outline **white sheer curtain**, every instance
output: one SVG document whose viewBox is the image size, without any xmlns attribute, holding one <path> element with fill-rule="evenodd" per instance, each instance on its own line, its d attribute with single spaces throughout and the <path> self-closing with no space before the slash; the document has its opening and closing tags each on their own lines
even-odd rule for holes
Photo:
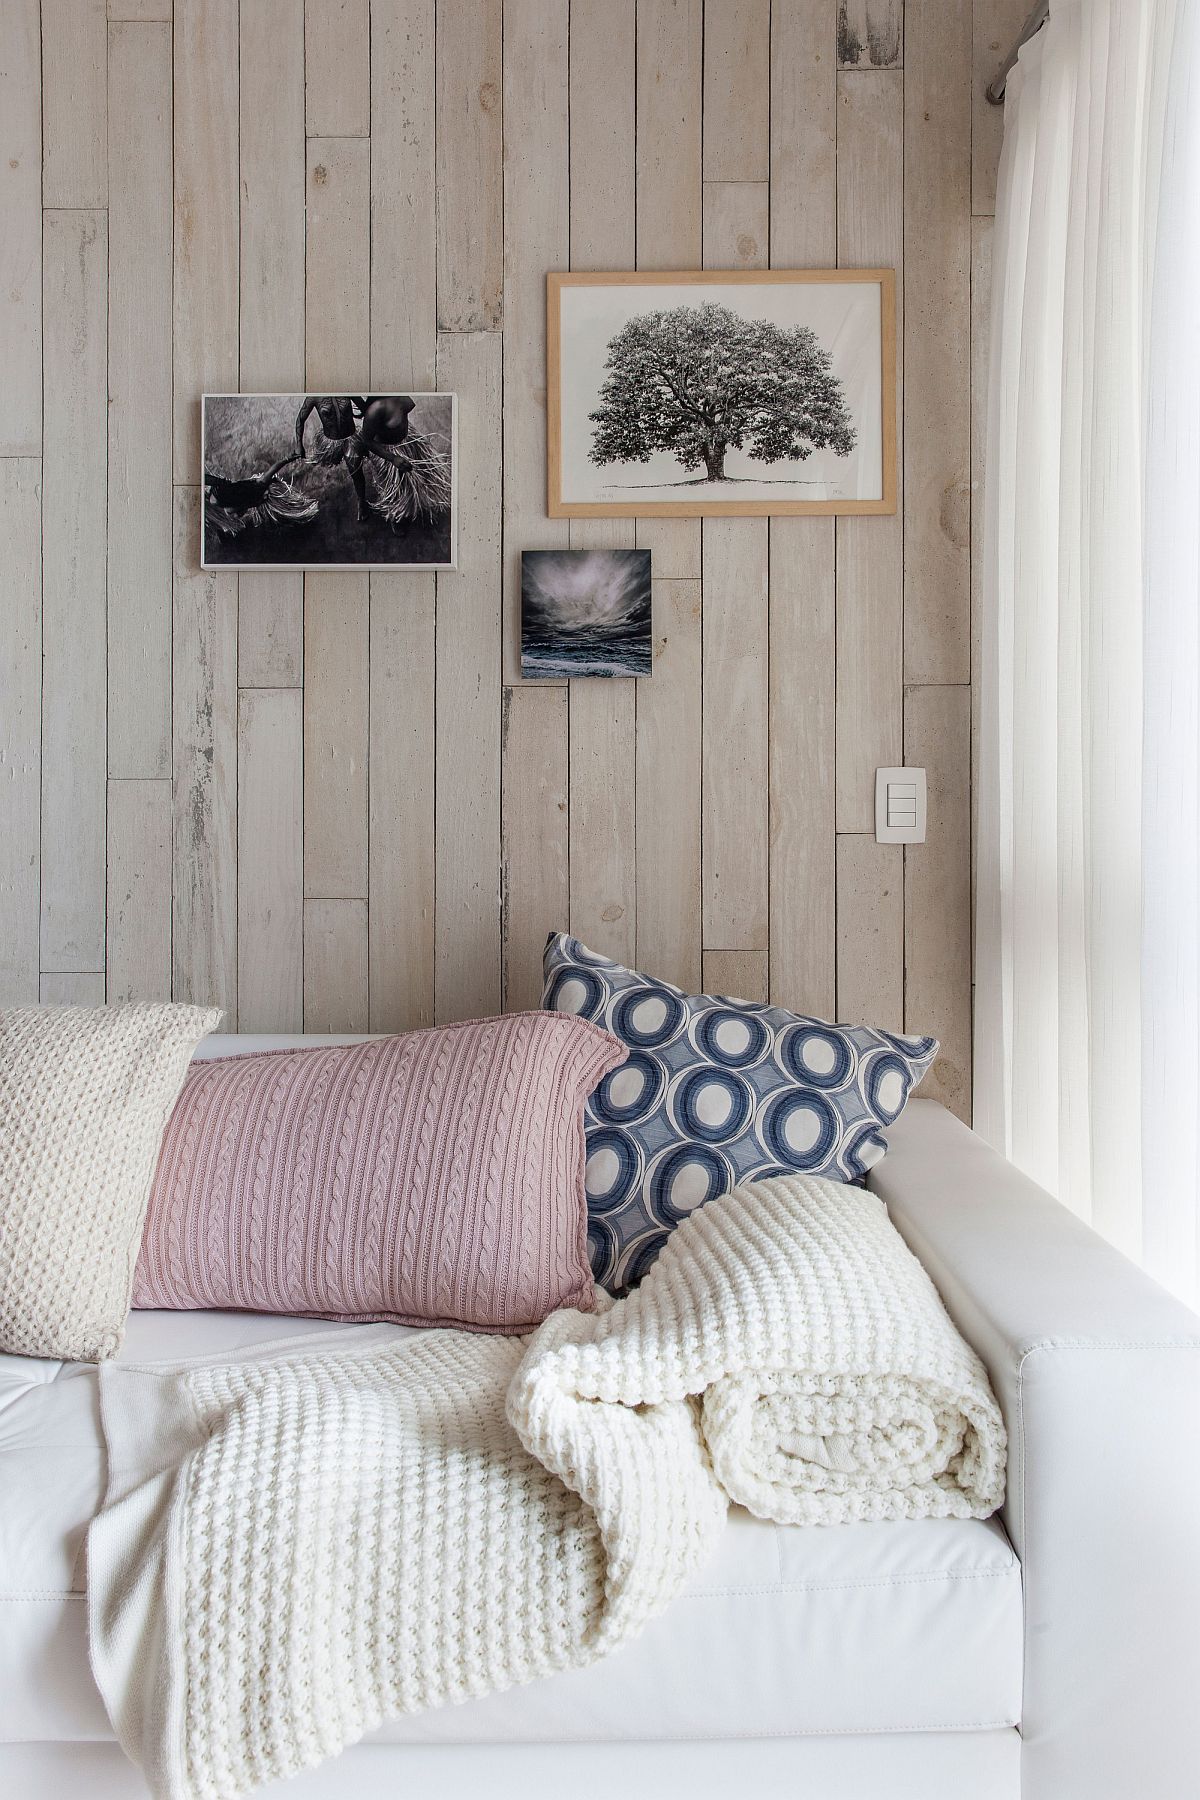
<svg viewBox="0 0 1200 1800">
<path fill-rule="evenodd" d="M 1200 710 L 1200 351 L 1200 8 L 1191 0 L 1053 0 L 1050 21 L 1025 49 L 1009 79 L 994 244 L 981 679 L 976 950 L 976 1125 L 997 1147 L 1185 1297 L 1196 1299 L 1200 1144 Z"/>
</svg>

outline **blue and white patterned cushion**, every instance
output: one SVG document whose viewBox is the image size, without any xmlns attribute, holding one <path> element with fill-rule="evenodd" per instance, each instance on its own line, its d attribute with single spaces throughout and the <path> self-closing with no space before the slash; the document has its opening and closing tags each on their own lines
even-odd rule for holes
<svg viewBox="0 0 1200 1800">
<path fill-rule="evenodd" d="M 847 1182 L 857 1180 L 886 1153 L 881 1128 L 894 1121 L 938 1052 L 937 1040 L 836 1025 L 773 1006 L 716 996 L 696 996 L 605 959 L 566 934 L 555 934 L 545 947 L 543 1007 L 582 1016 L 606 1029 L 630 1047 L 628 1060 L 604 1078 L 585 1108 L 590 1255 L 597 1280 L 617 1294 L 637 1285 L 674 1227 L 694 1209 L 742 1181 L 796 1170 Z"/>
</svg>

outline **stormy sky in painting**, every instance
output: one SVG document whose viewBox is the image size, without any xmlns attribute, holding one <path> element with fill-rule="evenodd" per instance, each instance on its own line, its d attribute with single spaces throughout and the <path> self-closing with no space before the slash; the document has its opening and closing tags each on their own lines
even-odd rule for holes
<svg viewBox="0 0 1200 1800">
<path fill-rule="evenodd" d="M 526 677 L 643 676 L 651 673 L 651 577 L 648 550 L 525 552 L 522 561 L 522 669 Z"/>
</svg>

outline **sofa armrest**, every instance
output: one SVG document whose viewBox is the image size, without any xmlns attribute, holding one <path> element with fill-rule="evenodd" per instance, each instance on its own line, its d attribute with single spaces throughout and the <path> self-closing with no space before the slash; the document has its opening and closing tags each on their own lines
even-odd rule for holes
<svg viewBox="0 0 1200 1800">
<path fill-rule="evenodd" d="M 871 1173 L 870 1185 L 933 1280 L 957 1326 L 986 1363 L 1011 1440 L 1004 1520 L 1022 1564 L 1025 1600 L 1022 1800 L 1193 1800 L 1200 1791 L 1200 1320 L 935 1102 L 917 1100 L 889 1132 L 889 1154 Z"/>
</svg>

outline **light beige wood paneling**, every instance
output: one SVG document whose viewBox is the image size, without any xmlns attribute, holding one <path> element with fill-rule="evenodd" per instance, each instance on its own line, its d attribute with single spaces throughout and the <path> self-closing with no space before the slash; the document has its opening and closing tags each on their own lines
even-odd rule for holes
<svg viewBox="0 0 1200 1800">
<path fill-rule="evenodd" d="M 41 164 L 40 17 L 38 0 L 9 0 L 0 10 L 0 365 L 4 370 L 4 405 L 0 415 L 0 456 L 40 456 L 41 449 L 42 364 L 41 329 Z"/>
<path fill-rule="evenodd" d="M 764 103 L 769 89 L 769 61 L 771 18 L 770 0 L 706 0 L 704 47 L 704 176 L 707 181 L 763 181 L 769 175 L 769 107 Z"/>
<path fill-rule="evenodd" d="M 104 671 L 106 652 L 107 239 L 104 212 L 48 211 L 44 216 L 44 350 L 46 375 L 43 478 L 43 625 L 41 883 L 41 938 L 44 967 L 87 970 L 104 964 L 105 916 L 106 708 Z"/>
<path fill-rule="evenodd" d="M 907 689 L 905 712 L 905 749 L 907 762 L 926 768 L 928 784 L 928 833 L 926 843 L 905 849 L 905 1030 L 937 1035 L 942 1049 L 921 1090 L 969 1121 L 971 1086 L 970 766 L 970 690 L 964 686 L 920 686 Z"/>
<path fill-rule="evenodd" d="M 836 768 L 838 831 L 874 830 L 874 769 L 899 763 L 902 743 L 903 518 L 839 518 L 836 523 L 837 585 L 837 679 Z M 844 266 L 889 266 L 897 268 L 898 393 L 903 379 L 903 112 L 904 76 L 894 70 L 844 74 L 837 81 L 838 152 L 837 171 L 838 263 Z"/>
<path fill-rule="evenodd" d="M 41 467 L 36 460 L 0 458 L 0 538 L 6 546 L 0 569 L 0 777 L 0 1006 L 33 1003 L 38 997 L 40 961 L 40 910 L 41 644 Z"/>
<path fill-rule="evenodd" d="M 9 767 L 0 885 L 14 927 L 0 952 L 0 985 L 93 1001 L 125 990 L 160 985 L 166 948 L 163 800 L 171 776 L 171 982 L 178 997 L 218 1000 L 247 1026 L 396 1029 L 538 1001 L 544 934 L 566 923 L 621 958 L 681 982 L 933 1029 L 947 1037 L 943 1084 L 964 1104 L 969 1044 L 967 761 L 971 633 L 981 523 L 965 484 L 981 479 L 987 224 L 970 240 L 970 212 L 991 213 L 1000 120 L 981 94 L 1018 0 L 515 0 L 81 0 L 50 48 L 43 133 L 41 8 L 32 0 L 0 8 L 0 350 L 7 368 L 0 451 L 0 502 L 25 574 L 1 632 L 0 752 Z M 544 509 L 544 282 L 547 269 L 768 266 L 884 265 L 899 270 L 901 425 L 910 431 L 903 519 L 548 521 Z M 198 572 L 199 397 L 203 391 L 305 386 L 459 391 L 462 567 L 456 574 L 317 575 L 310 585 L 308 647 L 301 576 Z M 645 682 L 526 685 L 519 675 L 520 550 L 636 544 L 655 558 L 655 675 Z M 906 951 L 902 852 L 872 842 L 874 767 L 902 759 L 905 614 L 910 692 L 908 759 L 929 761 L 939 819 L 908 877 Z M 50 232 L 109 228 L 107 295 L 50 243 L 42 270 L 43 177 Z M 42 941 L 42 898 L 73 913 L 73 949 Z M 46 557 L 46 694 L 40 692 L 39 538 Z M 38 498 L 42 389 L 50 401 L 44 505 Z M 42 289 L 53 317 L 42 355 Z M 67 0 L 45 0 L 49 31 Z"/>
<path fill-rule="evenodd" d="M 638 0 L 636 55 L 637 122 L 636 137 L 636 259 L 638 269 L 684 269 L 701 265 L 703 256 L 702 148 L 704 0 Z M 636 544 L 651 550 L 655 578 L 699 579 L 701 574 L 701 534 L 699 521 L 680 517 L 636 520 Z"/>
<path fill-rule="evenodd" d="M 501 529 L 501 341 L 498 334 L 442 334 L 438 342 L 438 386 L 460 394 L 460 507 L 458 571 L 437 576 L 436 687 L 436 896 L 435 1013 L 439 1021 L 481 1016 L 498 1010 L 501 988 L 499 880 L 500 868 L 500 709 L 502 596 L 497 548 Z"/>
<path fill-rule="evenodd" d="M 970 548 L 970 306 L 971 0 L 908 0 L 905 31 L 904 241 L 921 249 L 905 263 L 905 350 L 904 439 L 905 679 L 911 682 L 960 683 L 970 680 L 969 552 Z"/>
<path fill-rule="evenodd" d="M 200 400 L 202 393 L 238 391 L 239 247 L 239 0 L 176 0 L 173 31 L 174 101 L 174 473 L 176 482 L 193 483 L 200 479 Z"/>
<path fill-rule="evenodd" d="M 430 251 L 435 239 L 435 0 L 371 0 L 371 136 L 370 197 L 371 218 L 370 327 L 371 384 L 375 392 L 399 389 L 432 390 L 435 385 L 436 343 L 436 260 Z"/>
<path fill-rule="evenodd" d="M 765 953 L 749 951 L 706 951 L 703 960 L 704 973 L 703 986 L 705 992 L 762 1004 L 768 1001 L 768 958 Z"/>
<path fill-rule="evenodd" d="M 114 23 L 109 29 L 108 356 L 108 766 L 110 777 L 169 778 L 171 771 L 171 545 L 172 243 L 172 35 L 168 25 Z"/>
<path fill-rule="evenodd" d="M 503 0 L 439 0 L 437 15 L 436 87 L 437 95 L 437 233 L 438 321 L 443 330 L 466 332 L 496 329 L 503 316 Z"/>
<path fill-rule="evenodd" d="M 990 215 L 995 211 L 996 180 L 1004 127 L 1004 107 L 991 105 L 985 94 L 1017 37 L 1030 10 L 1031 0 L 973 0 L 972 16 L 973 60 L 971 96 L 972 209 L 975 214 Z"/>
<path fill-rule="evenodd" d="M 505 287 L 509 302 L 504 335 L 504 674 L 507 684 L 520 682 L 521 553 L 527 549 L 563 549 L 569 545 L 569 521 L 546 519 L 546 367 L 545 363 L 546 271 L 567 269 L 570 255 L 568 112 L 568 40 L 569 0 L 505 0 Z M 566 711 L 561 714 L 565 751 Z"/>
<path fill-rule="evenodd" d="M 429 1026 L 434 1016 L 435 902 L 435 796 L 432 775 L 435 752 L 435 579 L 432 575 L 374 575 L 370 579 L 369 913 L 370 1029 L 392 1031 Z"/>
<path fill-rule="evenodd" d="M 365 898 L 367 893 L 367 791 L 369 675 L 369 595 L 367 575 L 313 575 L 306 576 L 305 619 L 304 756 L 304 890 L 307 898 Z"/>
<path fill-rule="evenodd" d="M 366 1033 L 369 1019 L 368 980 L 368 910 L 366 901 L 354 899 L 308 900 L 304 904 L 304 1029 L 308 1032 Z"/>
<path fill-rule="evenodd" d="M 224 1008 L 226 1030 L 237 1029 L 237 576 L 203 571 L 198 568 L 200 490 L 183 486 L 175 490 L 174 529 L 173 694 L 173 997 Z"/>
<path fill-rule="evenodd" d="M 371 133 L 370 0 L 304 0 L 305 104 L 306 131 L 309 137 L 367 136 Z"/>
<path fill-rule="evenodd" d="M 837 23 L 837 59 L 840 67 L 851 69 L 874 67 L 901 67 L 903 63 L 904 0 L 839 0 Z"/>
<path fill-rule="evenodd" d="M 504 1005 L 507 1010 L 536 1009 L 541 1001 L 543 949 L 549 933 L 565 929 L 569 921 L 568 802 L 568 689 L 558 684 L 529 685 L 505 692 L 502 735 L 504 840 L 502 884 Z"/>
<path fill-rule="evenodd" d="M 724 182 L 706 181 L 704 185 L 704 264 L 710 268 L 746 269 L 765 268 L 768 262 L 770 223 L 770 191 L 768 182 Z"/>
<path fill-rule="evenodd" d="M 303 1026 L 305 993 L 303 890 L 302 778 L 303 701 L 300 693 L 291 689 L 241 691 L 238 697 L 238 967 L 239 1027 L 246 1031 L 299 1031 Z"/>
<path fill-rule="evenodd" d="M 101 209 L 107 204 L 107 20 L 105 0 L 41 0 L 43 149 L 42 200 L 43 207 Z"/>
<path fill-rule="evenodd" d="M 637 886 L 636 965 L 694 992 L 702 980 L 701 896 L 702 607 L 700 582 L 693 580 L 668 580 L 654 583 L 654 660 L 652 680 L 639 683 L 637 701 L 636 782 Z"/>
<path fill-rule="evenodd" d="M 768 949 L 768 536 L 766 519 L 704 519 L 703 524 L 703 940 L 705 949 Z"/>
<path fill-rule="evenodd" d="M 369 359 L 370 335 L 370 143 L 362 138 L 308 140 L 305 347 L 306 383 L 310 390 L 361 392 L 362 376 Z"/>
<path fill-rule="evenodd" d="M 971 705 L 971 796 L 978 794 L 979 736 L 979 676 L 981 669 L 981 642 L 984 569 L 984 487 L 986 472 L 987 420 L 987 393 L 989 373 L 989 328 L 992 292 L 992 258 L 994 223 L 990 216 L 972 221 L 972 267 L 971 484 L 972 506 L 971 554 L 972 682 Z M 975 874 L 977 863 L 977 805 L 971 804 L 972 841 L 972 891 L 971 896 L 972 942 L 974 946 Z"/>
<path fill-rule="evenodd" d="M 904 847 L 877 843 L 871 834 L 841 834 L 837 842 L 837 1017 L 848 1023 L 863 1023 L 898 1032 L 904 1030 Z"/>
<path fill-rule="evenodd" d="M 305 360 L 305 222 L 306 188 L 304 85 L 305 39 L 303 0 L 255 0 L 240 11 L 240 387 L 245 391 L 294 391 L 303 384 Z"/>
<path fill-rule="evenodd" d="M 47 971 L 42 973 L 38 998 L 41 1005 L 55 1005 L 100 1006 L 106 1003 L 106 979 L 104 971 L 80 972 L 57 972 Z"/>
<path fill-rule="evenodd" d="M 107 1003 L 166 1000 L 171 997 L 172 865 L 172 799 L 170 779 L 121 779 L 108 782 L 107 903 Z"/>
</svg>

